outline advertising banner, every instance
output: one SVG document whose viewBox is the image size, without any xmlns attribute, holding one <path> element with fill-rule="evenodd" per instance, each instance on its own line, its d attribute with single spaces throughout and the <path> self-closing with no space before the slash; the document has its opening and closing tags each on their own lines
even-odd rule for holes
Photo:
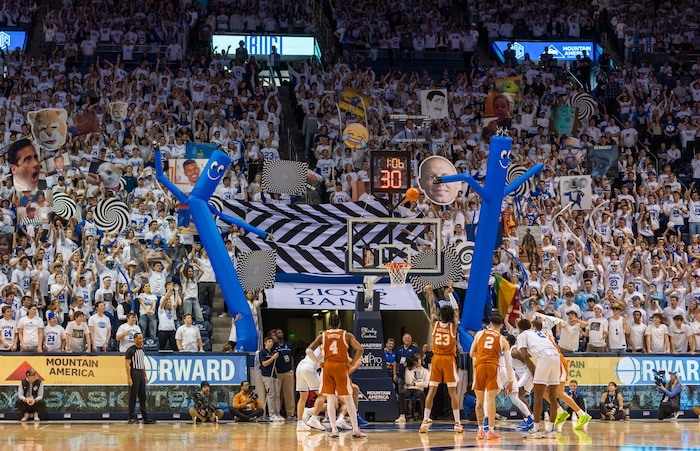
<svg viewBox="0 0 700 451">
<path fill-rule="evenodd" d="M 600 46 L 591 41 L 527 41 L 517 40 L 512 43 L 511 47 L 515 52 L 516 58 L 520 61 L 524 60 L 525 54 L 528 54 L 531 60 L 538 61 L 546 46 L 548 49 L 548 53 L 552 55 L 555 60 L 562 61 L 571 61 L 576 60 L 576 56 L 581 54 L 584 49 L 591 58 L 601 53 Z M 511 41 L 501 40 L 496 40 L 492 42 L 493 48 L 497 55 L 503 60 L 503 55 Z"/>
<path fill-rule="evenodd" d="M 394 389 L 394 385 L 389 375 L 385 364 L 384 343 L 381 313 L 374 311 L 356 312 L 354 335 L 364 349 L 362 364 L 352 375 L 352 381 L 358 385 L 360 390 L 359 399 L 359 412 L 365 418 L 374 418 L 370 421 L 391 421 L 398 417 L 399 412 L 396 393 Z"/>
<path fill-rule="evenodd" d="M 20 30 L 0 30 L 0 49 L 7 51 L 13 51 L 18 48 L 22 51 L 24 51 L 26 46 L 27 38 L 27 32 Z"/>
<path fill-rule="evenodd" d="M 355 298 L 359 292 L 364 291 L 362 287 L 356 284 L 328 284 L 300 282 L 281 282 L 277 281 L 272 289 L 266 291 L 267 296 L 268 308 L 273 309 L 306 309 L 315 310 L 324 309 L 355 310 Z M 374 286 L 374 291 L 380 293 L 381 310 L 422 310 L 420 300 L 409 285 L 402 287 L 392 287 L 387 283 L 379 283 Z"/>
<path fill-rule="evenodd" d="M 654 370 L 668 372 L 677 370 L 679 379 L 684 385 L 700 385 L 700 361 L 695 357 L 691 356 L 685 357 L 680 356 L 635 354 L 630 356 L 614 357 L 577 357 L 567 356 L 569 368 L 569 380 L 576 379 L 580 385 L 606 385 L 611 381 L 621 385 L 654 385 Z"/>
<path fill-rule="evenodd" d="M 59 414 L 63 418 L 79 417 L 98 419 L 88 414 L 104 416 L 108 414 L 125 417 L 128 411 L 129 391 L 125 383 L 123 386 L 99 386 L 95 385 L 75 386 L 45 386 L 45 398 L 47 411 L 51 419 L 59 419 L 54 416 Z M 200 386 L 184 385 L 177 386 L 147 386 L 147 407 L 149 412 L 161 414 L 180 414 L 183 419 L 191 419 L 187 411 L 193 404 L 194 395 L 200 391 Z M 19 414 L 14 407 L 18 390 L 17 386 L 0 386 L 0 419 L 19 418 Z M 239 387 L 211 386 L 211 392 L 217 397 L 218 407 L 227 412 Z"/>
<path fill-rule="evenodd" d="M 320 51 L 315 38 L 310 36 L 258 35 L 214 34 L 212 40 L 212 46 L 220 50 L 230 47 L 233 54 L 239 46 L 239 42 L 244 41 L 245 47 L 250 55 L 258 56 L 266 56 L 270 54 L 274 45 L 281 57 L 289 59 L 295 57 L 309 57 L 315 55 L 320 58 Z"/>
<path fill-rule="evenodd" d="M 82 356 L 62 354 L 60 355 L 8 355 L 0 357 L 0 386 L 5 385 L 16 386 L 26 375 L 26 371 L 31 368 L 35 370 L 38 376 L 46 386 L 107 386 L 126 385 L 125 359 L 123 355 Z M 212 385 L 238 385 L 248 378 L 246 359 L 248 354 L 173 354 L 167 355 L 147 354 L 146 363 L 148 381 L 149 385 L 199 385 L 204 379 Z"/>
</svg>

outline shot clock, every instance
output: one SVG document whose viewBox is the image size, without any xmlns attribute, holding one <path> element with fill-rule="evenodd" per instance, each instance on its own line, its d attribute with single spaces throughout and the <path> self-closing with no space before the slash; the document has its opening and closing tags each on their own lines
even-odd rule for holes
<svg viewBox="0 0 700 451">
<path fill-rule="evenodd" d="M 411 177 L 410 152 L 394 151 L 377 151 L 371 153 L 370 159 L 371 185 L 371 193 L 404 193 L 411 185 Z"/>
</svg>

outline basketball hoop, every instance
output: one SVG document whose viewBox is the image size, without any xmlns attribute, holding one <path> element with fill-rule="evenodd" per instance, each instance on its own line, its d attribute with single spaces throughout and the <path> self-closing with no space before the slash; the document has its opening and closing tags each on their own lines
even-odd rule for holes
<svg viewBox="0 0 700 451">
<path fill-rule="evenodd" d="M 385 265 L 388 271 L 390 278 L 390 282 L 392 287 L 398 287 L 405 286 L 406 282 L 406 277 L 408 273 L 411 268 L 411 263 L 405 262 L 387 262 Z"/>
</svg>

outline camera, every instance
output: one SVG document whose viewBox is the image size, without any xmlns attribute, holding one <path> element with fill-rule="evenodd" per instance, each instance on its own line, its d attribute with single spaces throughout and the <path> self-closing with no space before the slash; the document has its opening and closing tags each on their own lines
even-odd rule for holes
<svg viewBox="0 0 700 451">
<path fill-rule="evenodd" d="M 653 369 L 654 379 L 655 385 L 660 386 L 666 385 L 665 384 L 665 377 L 666 371 L 664 370 L 656 371 L 658 370 Z"/>
<path fill-rule="evenodd" d="M 258 398 L 258 394 L 254 392 L 255 386 L 252 386 L 252 384 L 249 388 L 250 400 L 253 401 L 257 400 Z"/>
</svg>

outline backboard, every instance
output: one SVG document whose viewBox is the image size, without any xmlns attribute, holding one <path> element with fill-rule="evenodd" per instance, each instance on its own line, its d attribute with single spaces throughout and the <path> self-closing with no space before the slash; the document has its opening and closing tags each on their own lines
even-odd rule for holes
<svg viewBox="0 0 700 451">
<path fill-rule="evenodd" d="M 442 274 L 443 270 L 442 253 L 442 220 L 433 218 L 373 218 L 348 218 L 347 227 L 348 244 L 346 251 L 346 273 L 356 275 L 368 275 L 387 276 L 386 263 L 391 261 L 412 262 L 417 258 L 422 263 L 416 267 L 412 267 L 408 274 Z M 430 250 L 435 252 L 426 252 Z"/>
</svg>

